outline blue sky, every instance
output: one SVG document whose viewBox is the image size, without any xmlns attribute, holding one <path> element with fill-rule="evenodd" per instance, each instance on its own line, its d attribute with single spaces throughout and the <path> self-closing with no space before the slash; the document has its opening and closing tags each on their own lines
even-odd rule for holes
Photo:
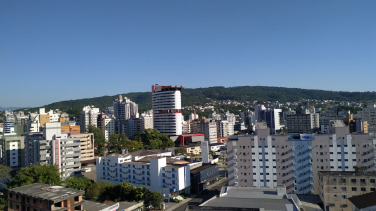
<svg viewBox="0 0 376 211">
<path fill-rule="evenodd" d="M 163 84 L 184 85 L 188 88 L 219 86 L 231 86 L 256 85 L 290 87 L 344 91 L 376 91 L 376 0 L 351 1 L 343 0 L 287 1 L 217 0 L 123 1 L 68 0 L 58 1 L 16 1 L 0 1 L 0 106 L 41 106 L 52 102 L 132 92 L 150 91 L 152 84 Z"/>
</svg>

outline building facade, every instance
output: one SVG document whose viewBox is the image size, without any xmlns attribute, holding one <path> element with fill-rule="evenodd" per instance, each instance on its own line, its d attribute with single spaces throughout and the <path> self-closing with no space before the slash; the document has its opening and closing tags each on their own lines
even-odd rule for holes
<svg viewBox="0 0 376 211">
<path fill-rule="evenodd" d="M 285 185 L 287 189 L 288 193 L 309 194 L 311 193 L 318 194 L 318 171 L 354 171 L 354 166 L 359 165 L 366 166 L 370 171 L 375 169 L 375 163 L 373 156 L 376 151 L 375 146 L 376 140 L 369 138 L 369 134 L 347 134 L 347 128 L 343 123 L 337 122 L 331 125 L 333 133 L 329 134 L 307 134 L 285 135 L 270 135 L 269 129 L 265 123 L 257 123 L 255 135 L 248 135 L 230 136 L 227 142 L 227 153 L 229 177 L 229 186 L 264 187 L 276 187 L 276 185 Z"/>
<path fill-rule="evenodd" d="M 101 131 L 102 129 L 102 134 L 106 141 L 108 141 L 109 137 L 113 134 L 115 133 L 116 126 L 116 122 L 114 118 L 104 115 L 106 116 L 103 116 L 101 125 L 102 125 Z"/>
<path fill-rule="evenodd" d="M 114 101 L 113 104 L 114 115 L 116 119 L 121 120 L 128 120 L 128 119 L 136 117 L 136 116 L 138 112 L 138 105 L 135 103 L 131 101 L 126 97 L 122 98 L 124 97 L 121 95 L 119 95 L 119 98 Z"/>
<path fill-rule="evenodd" d="M 287 129 L 288 133 L 314 133 L 318 131 L 320 126 L 319 123 L 319 114 L 317 113 L 310 113 L 308 114 L 303 114 L 287 115 L 286 119 L 287 121 Z"/>
<path fill-rule="evenodd" d="M 215 120 L 213 119 L 202 119 L 199 126 L 198 131 L 199 133 L 203 133 L 205 141 L 209 141 L 209 143 L 216 143 L 217 141 L 217 124 Z"/>
<path fill-rule="evenodd" d="M 129 182 L 137 186 L 143 186 L 146 184 L 149 190 L 162 192 L 175 193 L 189 193 L 190 189 L 190 167 L 184 164 L 180 165 L 181 160 L 173 159 L 171 164 L 171 159 L 161 156 L 145 157 L 142 159 L 136 161 L 134 156 L 127 154 L 111 154 L 113 155 L 97 158 L 97 182 L 104 180 L 114 184 L 119 184 L 123 182 Z"/>
<path fill-rule="evenodd" d="M 99 114 L 99 108 L 95 108 L 94 106 L 84 106 L 80 115 L 80 124 L 81 132 L 87 132 L 89 124 L 94 126 L 97 127 L 97 119 Z"/>
<path fill-rule="evenodd" d="M 183 120 L 181 112 L 181 89 L 186 88 L 183 86 L 176 86 L 156 85 L 152 85 L 152 97 L 153 119 L 153 128 L 164 134 L 169 135 L 182 135 L 182 120 Z"/>
<path fill-rule="evenodd" d="M 318 173 L 319 179 L 319 195 L 324 204 L 325 210 L 328 211 L 335 210 L 352 211 L 352 205 L 348 199 L 352 197 L 376 191 L 376 171 L 369 172 L 367 167 L 356 167 L 354 171 L 349 171 L 345 172 L 339 171 L 323 171 Z"/>
</svg>

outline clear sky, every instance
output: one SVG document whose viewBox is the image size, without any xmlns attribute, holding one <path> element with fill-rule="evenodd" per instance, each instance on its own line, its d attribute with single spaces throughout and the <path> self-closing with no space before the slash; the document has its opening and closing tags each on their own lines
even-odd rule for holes
<svg viewBox="0 0 376 211">
<path fill-rule="evenodd" d="M 233 86 L 254 85 L 290 87 L 344 91 L 376 91 L 376 0 L 316 0 L 312 1 L 298 0 L 294 1 L 276 0 L 172 0 L 168 1 L 156 0 L 125 0 L 111 1 L 79 0 L 33 1 L 5 0 L 0 3 L 0 106 L 39 106 L 58 101 L 151 90 L 151 84 L 184 85 L 188 88 L 219 86 Z"/>
</svg>

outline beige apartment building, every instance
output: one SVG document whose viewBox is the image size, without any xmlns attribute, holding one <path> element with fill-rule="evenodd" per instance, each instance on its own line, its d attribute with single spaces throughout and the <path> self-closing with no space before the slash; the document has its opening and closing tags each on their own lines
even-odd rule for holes
<svg viewBox="0 0 376 211">
<path fill-rule="evenodd" d="M 355 171 L 341 172 L 343 171 L 323 171 L 318 173 L 319 181 L 319 195 L 324 204 L 325 211 L 339 210 L 348 211 L 352 211 L 352 205 L 348 198 L 376 191 L 376 171 L 366 171 L 369 169 L 366 167 L 355 167 Z"/>
<path fill-rule="evenodd" d="M 94 134 L 92 133 L 82 133 L 80 134 L 71 134 L 71 137 L 74 138 L 79 138 L 81 143 L 80 145 L 81 153 L 80 158 L 81 162 L 93 160 L 95 159 L 94 156 Z"/>
</svg>

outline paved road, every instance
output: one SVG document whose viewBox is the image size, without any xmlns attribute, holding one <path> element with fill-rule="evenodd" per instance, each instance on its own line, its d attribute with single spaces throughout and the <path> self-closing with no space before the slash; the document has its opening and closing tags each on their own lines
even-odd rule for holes
<svg viewBox="0 0 376 211">
<path fill-rule="evenodd" d="M 208 190 L 210 190 L 205 194 L 200 194 L 198 195 L 187 203 L 183 204 L 173 210 L 180 211 L 184 211 L 187 205 L 195 205 L 197 206 L 208 200 L 216 195 L 218 195 L 222 187 L 223 186 L 227 184 L 227 178 L 226 178 L 222 180 L 221 179 L 218 183 L 212 184 L 214 185 L 209 186 Z M 217 192 L 216 190 L 217 188 Z"/>
</svg>

